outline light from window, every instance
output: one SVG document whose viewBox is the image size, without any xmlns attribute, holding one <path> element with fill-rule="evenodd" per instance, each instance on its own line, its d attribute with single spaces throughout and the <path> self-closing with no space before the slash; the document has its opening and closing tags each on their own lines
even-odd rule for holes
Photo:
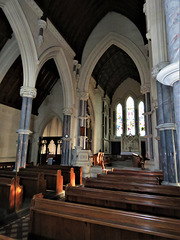
<svg viewBox="0 0 180 240">
<path fill-rule="evenodd" d="M 123 132 L 123 128 L 122 117 L 122 105 L 120 104 L 117 105 L 116 114 L 116 123 L 117 129 L 116 134 L 117 136 L 121 136 Z"/>
<path fill-rule="evenodd" d="M 145 136 L 145 119 L 143 114 L 144 112 L 144 103 L 141 101 L 139 104 L 139 130 L 140 136 Z"/>
<path fill-rule="evenodd" d="M 127 123 L 127 135 L 135 135 L 135 121 L 134 106 L 134 101 L 132 97 L 129 97 L 126 102 L 126 108 L 127 120 L 126 125 Z"/>
</svg>

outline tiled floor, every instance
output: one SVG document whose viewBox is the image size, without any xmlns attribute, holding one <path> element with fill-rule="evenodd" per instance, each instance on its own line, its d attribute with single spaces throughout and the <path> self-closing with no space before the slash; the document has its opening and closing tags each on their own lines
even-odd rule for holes
<svg viewBox="0 0 180 240">
<path fill-rule="evenodd" d="M 18 219 L 12 222 L 7 224 L 2 227 L 0 227 L 0 235 L 2 235 L 10 237 L 17 240 L 26 240 L 28 239 L 28 235 L 29 219 L 29 214 L 24 215 L 26 216 L 21 217 Z"/>
</svg>

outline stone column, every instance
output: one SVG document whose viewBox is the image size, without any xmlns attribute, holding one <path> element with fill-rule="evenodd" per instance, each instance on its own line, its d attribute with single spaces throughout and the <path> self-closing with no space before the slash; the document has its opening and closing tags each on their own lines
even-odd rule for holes
<svg viewBox="0 0 180 240">
<path fill-rule="evenodd" d="M 19 171 L 19 167 L 25 167 L 26 163 L 27 153 L 28 144 L 28 140 L 29 134 L 32 132 L 28 129 L 30 128 L 30 123 L 32 104 L 32 99 L 36 97 L 36 90 L 35 88 L 22 86 L 20 90 L 20 94 L 22 97 L 22 106 L 20 123 L 20 127 L 18 131 L 17 130 L 18 136 L 18 142 L 16 160 L 16 166 L 17 171 Z"/>
<path fill-rule="evenodd" d="M 79 125 L 78 129 L 79 127 L 78 136 L 79 136 L 78 143 L 78 147 L 79 145 L 82 149 L 86 149 L 86 122 L 87 116 L 86 118 L 87 105 L 88 93 L 84 92 L 80 92 L 79 95 L 80 98 L 79 103 L 79 118 L 78 116 L 79 121 Z"/>
<path fill-rule="evenodd" d="M 105 138 L 104 140 L 105 136 L 105 111 L 104 113 L 105 109 L 105 98 L 102 98 L 102 147 L 101 151 L 104 152 L 104 144 Z"/>
<path fill-rule="evenodd" d="M 70 139 L 71 131 L 71 120 L 72 110 L 71 108 L 67 108 L 62 112 L 64 113 L 63 126 L 63 138 L 62 155 L 62 159 L 61 164 L 64 165 L 70 165 L 70 161 L 71 145 L 71 137 Z"/>
<path fill-rule="evenodd" d="M 180 186 L 180 84 L 179 69 L 180 47 L 179 43 L 180 39 L 179 28 L 179 18 L 180 4 L 179 0 L 173 0 L 169 1 L 165 0 L 164 3 L 165 7 L 166 23 L 166 27 L 168 40 L 168 44 L 169 56 L 170 64 L 162 69 L 157 76 L 157 80 L 163 84 L 169 86 L 173 87 L 173 99 L 172 101 L 174 104 L 173 108 L 175 112 L 175 125 L 170 127 L 173 135 L 174 142 L 170 143 L 172 144 L 173 151 L 170 152 L 171 156 L 173 154 L 174 163 L 173 161 L 174 173 L 170 168 L 171 180 L 171 184 Z M 177 142 L 177 146 L 178 150 L 176 155 L 176 140 Z M 168 115 L 167 112 L 165 114 L 167 118 L 169 114 Z M 177 138 L 175 137 L 177 133 Z"/>
<path fill-rule="evenodd" d="M 144 104 L 145 108 L 144 109 L 145 122 L 145 126 L 146 136 L 145 134 L 146 142 L 146 153 L 148 158 L 150 158 L 150 160 L 153 160 L 153 149 L 152 132 L 152 128 L 151 113 L 151 109 L 150 92 L 150 88 L 147 84 L 145 87 L 145 84 L 142 88 L 141 86 L 141 93 L 144 94 Z"/>
</svg>

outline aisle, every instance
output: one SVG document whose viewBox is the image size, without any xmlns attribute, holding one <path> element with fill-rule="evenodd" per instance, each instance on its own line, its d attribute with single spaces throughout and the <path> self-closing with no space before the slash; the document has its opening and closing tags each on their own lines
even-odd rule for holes
<svg viewBox="0 0 180 240">
<path fill-rule="evenodd" d="M 17 240 L 26 240 L 28 239 L 28 235 L 29 219 L 29 213 L 24 216 L 20 217 L 19 219 L 15 220 L 12 222 L 7 224 L 2 227 L 0 227 L 0 235 L 2 235 L 10 237 Z"/>
</svg>

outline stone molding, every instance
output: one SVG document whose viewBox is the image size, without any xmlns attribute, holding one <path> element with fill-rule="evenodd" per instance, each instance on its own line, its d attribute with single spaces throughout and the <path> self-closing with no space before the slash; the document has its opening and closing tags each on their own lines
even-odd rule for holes
<svg viewBox="0 0 180 240">
<path fill-rule="evenodd" d="M 80 100 L 82 100 L 87 101 L 89 97 L 89 93 L 87 92 L 85 92 L 81 91 L 80 93 L 79 91 L 79 96 Z"/>
<path fill-rule="evenodd" d="M 156 129 L 159 129 L 160 131 L 167 130 L 176 130 L 176 124 L 174 123 L 164 123 L 162 124 L 158 124 L 160 125 L 156 126 Z"/>
<path fill-rule="evenodd" d="M 35 2 L 34 0 L 25 0 L 30 7 L 31 7 L 38 17 L 42 17 L 43 13 L 43 12 L 40 8 Z"/>
<path fill-rule="evenodd" d="M 140 90 L 142 94 L 146 94 L 146 93 L 150 92 L 150 84 L 145 84 L 147 85 L 142 85 L 141 88 L 141 90 Z"/>
<path fill-rule="evenodd" d="M 20 96 L 22 97 L 26 97 L 35 98 L 37 94 L 37 92 L 36 88 L 32 87 L 24 86 L 22 86 L 20 90 Z"/>
<path fill-rule="evenodd" d="M 18 129 L 16 132 L 16 133 L 26 135 L 28 135 L 32 133 L 32 131 L 24 129 Z"/>
<path fill-rule="evenodd" d="M 164 61 L 166 62 L 162 62 L 156 65 L 152 68 L 152 72 L 150 73 L 152 73 L 152 77 L 156 79 L 158 73 L 165 67 L 170 63 L 168 62 Z"/>
<path fill-rule="evenodd" d="M 63 110 L 63 114 L 66 115 L 72 115 L 72 111 L 73 113 L 72 108 L 64 108 Z"/>
<path fill-rule="evenodd" d="M 171 64 L 170 64 L 164 68 L 159 72 L 157 76 L 157 80 L 161 83 L 168 86 L 173 86 L 174 83 L 180 80 L 180 73 L 179 75 L 180 69 L 180 63 L 179 61 Z"/>
<path fill-rule="evenodd" d="M 47 26 L 50 31 L 60 43 L 64 49 L 66 49 L 70 55 L 74 57 L 75 56 L 75 52 L 73 50 L 65 40 L 62 36 L 57 30 L 54 25 L 53 25 L 49 19 L 47 19 Z"/>
</svg>

